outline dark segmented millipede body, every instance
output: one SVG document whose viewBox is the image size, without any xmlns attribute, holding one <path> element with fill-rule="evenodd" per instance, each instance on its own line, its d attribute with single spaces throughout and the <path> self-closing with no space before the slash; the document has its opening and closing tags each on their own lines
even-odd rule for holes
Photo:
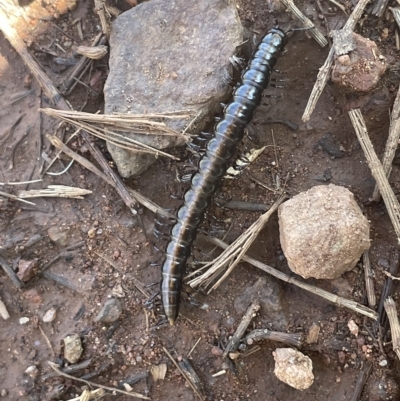
<svg viewBox="0 0 400 401">
<path fill-rule="evenodd" d="M 216 124 L 213 138 L 208 141 L 205 154 L 200 158 L 198 171 L 191 178 L 191 188 L 185 193 L 184 203 L 177 212 L 177 219 L 171 230 L 170 239 L 165 251 L 165 259 L 162 266 L 161 290 L 163 307 L 168 320 L 172 326 L 179 313 L 180 296 L 185 266 L 188 257 L 199 226 L 204 218 L 204 214 L 210 203 L 212 197 L 222 180 L 239 144 L 243 138 L 245 129 L 252 119 L 253 113 L 261 101 L 262 95 L 267 86 L 278 57 L 286 42 L 286 35 L 281 29 L 271 29 L 262 39 L 242 75 L 240 84 L 233 93 L 233 101 L 224 108 L 224 117 Z"/>
</svg>

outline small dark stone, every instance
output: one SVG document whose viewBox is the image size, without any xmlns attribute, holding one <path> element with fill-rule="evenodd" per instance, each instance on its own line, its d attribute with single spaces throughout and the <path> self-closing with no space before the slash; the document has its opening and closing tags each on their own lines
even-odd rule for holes
<svg viewBox="0 0 400 401">
<path fill-rule="evenodd" d="M 318 142 L 318 146 L 319 144 L 322 148 L 324 150 L 331 156 L 335 158 L 342 158 L 344 155 L 337 144 L 335 144 L 333 139 L 331 135 L 329 134 L 322 137 Z"/>
<path fill-rule="evenodd" d="M 114 298 L 107 300 L 100 311 L 94 321 L 98 321 L 106 323 L 110 323 L 114 322 L 119 319 L 120 316 L 122 312 L 122 305 L 120 301 L 117 299 Z"/>
</svg>

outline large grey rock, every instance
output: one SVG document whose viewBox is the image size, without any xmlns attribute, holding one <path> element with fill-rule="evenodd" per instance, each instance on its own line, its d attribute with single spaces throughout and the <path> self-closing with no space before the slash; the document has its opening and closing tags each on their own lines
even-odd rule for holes
<svg viewBox="0 0 400 401">
<path fill-rule="evenodd" d="M 196 131 L 200 132 L 206 121 L 205 116 L 212 117 L 218 104 L 228 98 L 231 90 L 224 80 L 227 70 L 230 66 L 229 58 L 236 52 L 236 48 L 243 41 L 243 30 L 234 3 L 223 0 L 154 0 L 140 4 L 119 16 L 112 25 L 110 44 L 110 72 L 104 89 L 105 99 L 105 112 L 138 113 L 165 112 L 189 109 L 198 114 Z M 108 143 L 108 148 L 122 176 L 127 177 L 140 174 L 156 161 L 153 155 L 147 154 L 136 154 Z M 134 134 L 136 139 L 159 149 L 181 146 L 185 143 L 182 138 L 158 137 Z M 183 120 L 174 121 L 168 124 L 174 129 L 181 130 L 189 123 Z"/>
<path fill-rule="evenodd" d="M 337 278 L 343 273 L 352 269 L 360 258 L 363 252 L 370 248 L 369 224 L 367 219 L 362 213 L 351 192 L 345 188 L 331 184 L 326 186 L 317 186 L 305 192 L 299 194 L 283 204 L 278 209 L 281 245 L 291 270 L 305 278 L 332 279 Z"/>
<path fill-rule="evenodd" d="M 242 294 L 235 298 L 234 305 L 236 312 L 241 316 L 245 313 L 249 305 L 257 299 L 260 303 L 262 312 L 261 315 L 261 320 L 266 323 L 273 326 L 274 330 L 282 329 L 286 326 L 287 322 L 284 310 L 282 303 L 280 289 L 278 284 L 276 282 L 260 276 L 254 284 L 246 288 L 245 289 Z"/>
</svg>

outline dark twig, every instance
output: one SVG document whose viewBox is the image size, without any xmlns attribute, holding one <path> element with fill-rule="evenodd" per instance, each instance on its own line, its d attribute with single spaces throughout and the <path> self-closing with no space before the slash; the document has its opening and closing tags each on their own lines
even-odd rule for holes
<svg viewBox="0 0 400 401">
<path fill-rule="evenodd" d="M 301 346 L 302 343 L 300 334 L 293 334 L 289 333 L 277 332 L 266 329 L 258 329 L 254 330 L 247 335 L 245 339 L 248 345 L 252 345 L 256 341 L 267 339 L 273 341 L 280 342 L 297 347 Z"/>
<path fill-rule="evenodd" d="M 0 255 L 0 264 L 3 269 L 15 286 L 20 289 L 23 287 L 23 284 L 14 271 L 11 266 L 9 266 L 5 259 Z"/>
<path fill-rule="evenodd" d="M 42 276 L 57 283 L 70 289 L 74 291 L 79 291 L 79 289 L 77 285 L 67 280 L 66 278 L 51 272 L 47 271 L 46 271 L 42 273 Z"/>
<path fill-rule="evenodd" d="M 166 354 L 170 359 L 182 375 L 200 399 L 202 401 L 204 401 L 204 398 L 201 393 L 199 393 L 196 387 L 189 378 L 172 356 L 169 352 L 164 346 L 163 349 Z"/>
<path fill-rule="evenodd" d="M 239 325 L 236 331 L 231 338 L 228 343 L 222 355 L 224 359 L 230 353 L 236 351 L 243 336 L 255 314 L 260 308 L 259 300 L 255 300 L 248 308 Z"/>
<path fill-rule="evenodd" d="M 364 387 L 372 368 L 372 364 L 368 364 L 366 368 L 360 372 L 357 378 L 357 379 L 354 392 L 351 398 L 351 401 L 359 401 L 360 398 Z"/>
<path fill-rule="evenodd" d="M 75 42 L 78 42 L 78 40 L 72 36 L 70 35 L 62 29 L 59 27 L 53 22 L 53 26 L 64 35 L 70 39 Z"/>
<path fill-rule="evenodd" d="M 61 369 L 62 372 L 69 374 L 73 374 L 89 367 L 92 362 L 92 359 L 89 359 L 82 362 L 71 365 L 65 368 Z M 50 378 L 56 377 L 60 375 L 57 372 L 53 371 L 50 372 L 42 376 L 42 380 L 44 381 Z"/>
<path fill-rule="evenodd" d="M 184 371 L 186 375 L 193 385 L 197 390 L 197 392 L 204 396 L 202 386 L 202 384 L 199 377 L 192 366 L 189 360 L 185 358 L 182 358 L 182 360 L 178 362 L 179 365 L 182 370 L 183 371 Z"/>
<path fill-rule="evenodd" d="M 379 316 L 379 324 L 383 329 L 383 335 L 384 337 L 387 327 L 387 315 L 385 311 L 384 304 L 385 300 L 392 295 L 393 285 L 393 279 L 389 276 L 387 276 L 385 282 L 383 286 L 381 297 L 377 312 L 378 312 Z M 390 269 L 389 271 L 392 276 L 396 276 L 399 269 L 400 257 L 400 251 L 396 248 L 392 248 L 391 256 L 390 261 Z"/>
</svg>

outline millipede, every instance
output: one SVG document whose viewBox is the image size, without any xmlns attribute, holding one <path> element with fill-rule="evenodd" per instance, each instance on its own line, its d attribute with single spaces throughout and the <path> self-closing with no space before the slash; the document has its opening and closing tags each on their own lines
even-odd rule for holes
<svg viewBox="0 0 400 401">
<path fill-rule="evenodd" d="M 233 92 L 233 100 L 224 109 L 223 118 L 216 124 L 212 138 L 207 143 L 204 154 L 199 161 L 197 171 L 192 175 L 190 187 L 184 195 L 184 203 L 178 210 L 175 222 L 170 231 L 170 238 L 165 249 L 165 258 L 162 264 L 161 293 L 163 308 L 169 323 L 173 325 L 179 314 L 180 297 L 186 263 L 198 229 L 203 220 L 206 210 L 209 206 L 213 195 L 219 186 L 236 151 L 245 134 L 245 129 L 252 119 L 254 112 L 261 102 L 263 92 L 267 87 L 276 62 L 287 41 L 287 37 L 284 31 L 274 27 L 264 36 L 254 52 L 246 68 L 242 74 L 240 83 Z"/>
</svg>

